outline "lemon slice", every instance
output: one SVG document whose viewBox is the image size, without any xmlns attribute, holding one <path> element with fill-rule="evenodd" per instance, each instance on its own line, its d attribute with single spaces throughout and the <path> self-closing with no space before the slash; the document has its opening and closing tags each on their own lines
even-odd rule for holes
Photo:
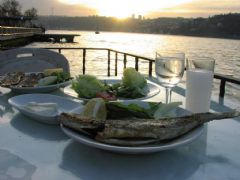
<svg viewBox="0 0 240 180">
<path fill-rule="evenodd" d="M 104 121 L 106 120 L 107 114 L 106 106 L 105 101 L 101 98 L 95 98 L 90 100 L 89 100 L 87 104 L 85 105 L 84 109 L 81 114 L 83 116 L 93 118 L 97 120 Z"/>
<path fill-rule="evenodd" d="M 54 68 L 52 69 L 45 69 L 43 72 L 45 76 L 51 76 L 51 74 L 57 72 L 55 73 L 59 73 L 63 72 L 63 68 Z"/>
</svg>

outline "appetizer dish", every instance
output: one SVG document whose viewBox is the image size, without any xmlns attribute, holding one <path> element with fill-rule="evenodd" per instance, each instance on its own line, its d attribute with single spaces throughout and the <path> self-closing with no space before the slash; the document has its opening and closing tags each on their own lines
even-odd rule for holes
<svg viewBox="0 0 240 180">
<path fill-rule="evenodd" d="M 73 80 L 72 85 L 72 89 L 77 93 L 80 98 L 84 98 L 89 99 L 99 97 L 103 98 L 107 100 L 115 100 L 118 98 L 127 98 L 132 99 L 144 97 L 148 95 L 149 91 L 149 89 L 147 81 L 144 77 L 143 75 L 142 75 L 133 68 L 127 68 L 126 70 L 125 68 L 123 75 L 122 80 L 117 83 L 112 84 L 108 84 L 107 81 L 102 81 L 91 75 L 81 75 L 77 76 L 75 80 Z"/>
<path fill-rule="evenodd" d="M 178 107 L 179 103 L 164 104 L 160 103 L 144 102 L 124 104 L 123 102 L 106 102 L 100 98 L 96 98 L 89 101 L 85 106 L 80 114 L 63 113 L 59 116 L 60 122 L 63 127 L 73 130 L 79 134 L 89 137 L 94 140 L 94 141 L 117 146 L 125 146 L 129 147 L 140 146 L 151 144 L 155 144 L 172 140 L 188 133 L 205 123 L 209 121 L 240 116 L 240 113 L 235 111 L 224 113 L 212 113 L 190 114 L 188 112 L 184 113 L 180 116 L 176 116 L 176 111 L 180 109 Z M 142 105 L 138 103 L 146 103 Z"/>
<path fill-rule="evenodd" d="M 64 70 L 60 68 L 58 69 L 48 69 L 44 70 L 44 72 L 29 73 L 19 72 L 13 72 L 9 73 L 4 76 L 1 76 L 0 81 L 0 86 L 10 88 L 14 88 L 12 87 L 18 88 L 35 87 L 39 87 L 57 84 L 63 83 L 73 78 L 71 78 L 69 73 L 66 73 L 62 71 Z"/>
<path fill-rule="evenodd" d="M 63 97 L 58 96 L 49 94 L 22 94 L 24 95 L 20 95 L 12 97 L 8 100 L 9 104 L 11 105 L 21 113 L 33 119 L 43 123 L 50 124 L 59 124 L 59 122 L 57 116 L 63 112 L 71 112 L 74 110 L 78 112 L 77 110 L 82 108 L 82 106 L 81 101 L 74 101 L 70 99 Z"/>
</svg>

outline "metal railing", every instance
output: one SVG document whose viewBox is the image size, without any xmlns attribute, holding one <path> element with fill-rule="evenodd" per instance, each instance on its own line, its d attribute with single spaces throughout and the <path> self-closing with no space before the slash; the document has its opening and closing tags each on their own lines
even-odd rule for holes
<svg viewBox="0 0 240 180">
<path fill-rule="evenodd" d="M 47 49 L 58 50 L 59 54 L 60 52 L 61 54 L 62 50 L 82 50 L 82 57 L 83 65 L 82 69 L 84 75 L 86 71 L 86 56 L 87 50 L 96 50 L 107 51 L 107 76 L 111 76 L 110 72 L 111 54 L 114 53 L 115 57 L 114 56 L 115 62 L 114 75 L 117 76 L 118 74 L 118 60 L 119 62 L 118 56 L 119 54 L 123 55 L 123 67 L 126 68 L 127 66 L 127 57 L 131 57 L 135 58 L 135 68 L 138 72 L 139 68 L 139 60 L 147 61 L 148 63 L 148 74 L 151 78 L 152 77 L 153 69 L 153 63 L 156 61 L 153 59 L 133 54 L 115 50 L 107 48 L 85 48 L 75 47 L 70 48 L 62 47 L 48 47 L 44 49 Z M 227 82 L 235 84 L 240 85 L 240 80 L 233 77 L 221 75 L 222 74 L 214 74 L 214 78 L 220 80 L 220 84 L 219 89 L 220 89 L 219 96 L 223 98 L 225 94 L 225 87 Z"/>
</svg>

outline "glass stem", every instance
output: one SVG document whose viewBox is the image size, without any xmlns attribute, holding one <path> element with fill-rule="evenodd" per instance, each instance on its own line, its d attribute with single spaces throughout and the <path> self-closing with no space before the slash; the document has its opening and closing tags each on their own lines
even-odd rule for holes
<svg viewBox="0 0 240 180">
<path fill-rule="evenodd" d="M 171 99 L 172 91 L 170 87 L 166 88 L 166 104 L 167 104 L 171 102 Z"/>
</svg>

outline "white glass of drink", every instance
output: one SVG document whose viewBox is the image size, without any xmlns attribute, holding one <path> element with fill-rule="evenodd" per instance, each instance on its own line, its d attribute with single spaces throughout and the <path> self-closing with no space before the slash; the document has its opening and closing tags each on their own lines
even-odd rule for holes
<svg viewBox="0 0 240 180">
<path fill-rule="evenodd" d="M 195 57 L 193 58 L 188 58 L 187 60 L 186 83 L 186 109 L 194 113 L 199 113 L 208 112 L 210 108 L 211 93 L 213 81 L 214 73 L 215 60 L 211 58 L 207 57 Z"/>
<path fill-rule="evenodd" d="M 166 55 L 162 53 L 161 54 L 157 53 L 156 52 L 155 66 L 155 70 L 157 78 L 159 82 L 166 90 L 166 103 L 172 102 L 171 101 L 171 89 L 179 83 L 184 73 L 185 63 L 185 54 L 183 53 L 167 53 Z"/>
</svg>

